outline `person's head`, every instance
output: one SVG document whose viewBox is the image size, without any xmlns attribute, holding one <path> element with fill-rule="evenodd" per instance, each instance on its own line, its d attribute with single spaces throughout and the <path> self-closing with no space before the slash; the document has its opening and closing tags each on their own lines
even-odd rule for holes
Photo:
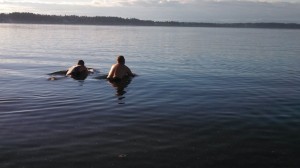
<svg viewBox="0 0 300 168">
<path fill-rule="evenodd" d="M 79 60 L 78 63 L 78 65 L 84 66 L 84 61 L 83 60 Z"/>
<path fill-rule="evenodd" d="M 117 62 L 121 64 L 125 64 L 125 60 L 124 56 L 120 55 L 119 57 L 118 55 Z"/>
</svg>

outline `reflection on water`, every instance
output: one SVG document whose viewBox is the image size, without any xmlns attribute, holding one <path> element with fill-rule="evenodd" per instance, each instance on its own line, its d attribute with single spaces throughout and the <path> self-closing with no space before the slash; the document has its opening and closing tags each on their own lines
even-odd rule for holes
<svg viewBox="0 0 300 168">
<path fill-rule="evenodd" d="M 108 80 L 111 85 L 116 89 L 116 97 L 117 95 L 119 102 L 118 100 L 118 104 L 125 104 L 124 100 L 125 98 L 124 94 L 126 93 L 125 89 L 131 82 L 132 78 L 130 77 L 126 77 L 120 80 Z"/>
</svg>

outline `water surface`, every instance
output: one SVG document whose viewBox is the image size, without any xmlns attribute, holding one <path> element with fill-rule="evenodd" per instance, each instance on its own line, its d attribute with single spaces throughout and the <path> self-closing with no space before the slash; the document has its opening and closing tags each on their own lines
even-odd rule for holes
<svg viewBox="0 0 300 168">
<path fill-rule="evenodd" d="M 0 24 L 0 31 L 0 143 L 0 167 L 50 167 L 171 167 L 299 167 L 300 142 L 300 79 L 299 75 L 300 69 L 300 34 L 299 30 L 208 28 L 138 27 L 84 26 L 6 24 Z M 126 57 L 126 63 L 138 76 L 132 79 L 121 96 L 107 80 L 96 78 L 107 74 L 119 53 Z M 87 66 L 98 70 L 83 81 L 77 81 L 70 78 L 63 78 L 59 80 L 49 81 L 49 73 L 66 69 L 76 63 L 78 59 L 83 59 Z"/>
</svg>

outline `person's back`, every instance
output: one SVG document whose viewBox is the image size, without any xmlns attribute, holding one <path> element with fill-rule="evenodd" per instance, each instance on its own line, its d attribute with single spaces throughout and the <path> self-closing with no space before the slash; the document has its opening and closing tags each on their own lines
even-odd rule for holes
<svg viewBox="0 0 300 168">
<path fill-rule="evenodd" d="M 125 64 L 125 58 L 123 56 L 119 56 L 117 60 L 117 64 L 112 65 L 112 66 L 109 73 L 107 77 L 109 79 L 121 80 L 122 79 L 125 77 L 129 77 L 134 76 L 130 69 L 131 68 L 128 68 Z"/>
<path fill-rule="evenodd" d="M 79 60 L 77 65 L 76 66 L 72 66 L 71 69 L 70 67 L 66 74 L 68 76 L 70 76 L 74 78 L 75 79 L 81 80 L 86 78 L 88 74 L 88 69 L 84 66 L 84 62 L 83 60 Z"/>
<path fill-rule="evenodd" d="M 108 76 L 108 78 L 119 78 L 121 79 L 128 76 L 131 76 L 131 71 L 126 65 L 122 64 L 114 64 L 112 67 L 112 68 Z"/>
</svg>

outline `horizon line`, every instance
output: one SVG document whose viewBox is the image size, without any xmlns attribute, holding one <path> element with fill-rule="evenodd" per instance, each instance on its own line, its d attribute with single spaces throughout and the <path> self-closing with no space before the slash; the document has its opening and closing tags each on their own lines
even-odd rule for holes
<svg viewBox="0 0 300 168">
<path fill-rule="evenodd" d="M 267 22 L 236 22 L 232 23 L 197 22 L 189 22 L 167 21 L 163 21 L 143 20 L 135 18 L 125 18 L 114 16 L 89 16 L 69 15 L 41 14 L 29 12 L 13 12 L 9 13 L 0 13 L 0 23 L 28 24 L 50 24 L 73 25 L 91 25 L 102 26 L 106 25 L 111 26 L 149 26 L 156 27 L 154 26 L 167 27 L 200 27 L 223 28 L 251 28 L 274 29 L 300 29 L 300 24 L 296 23 Z"/>
<path fill-rule="evenodd" d="M 134 19 L 141 21 L 149 21 L 159 23 L 166 23 L 170 22 L 181 23 L 202 24 L 287 24 L 300 25 L 300 23 L 292 22 L 282 22 L 266 21 L 262 21 L 258 22 L 254 21 L 240 22 L 216 22 L 198 21 L 177 21 L 175 20 L 161 21 L 149 19 L 146 20 L 133 17 L 129 18 L 128 17 L 112 16 L 102 16 L 98 15 L 92 16 L 82 15 L 68 14 L 62 15 L 64 14 L 44 14 L 32 12 L 6 12 L 8 13 L 2 12 L 4 13 L 0 13 L 0 15 L 7 14 L 5 15 L 18 14 L 30 14 L 43 16 L 47 16 L 66 17 L 78 17 L 95 18 L 99 17 L 108 18 L 118 18 L 127 20 Z"/>
</svg>

